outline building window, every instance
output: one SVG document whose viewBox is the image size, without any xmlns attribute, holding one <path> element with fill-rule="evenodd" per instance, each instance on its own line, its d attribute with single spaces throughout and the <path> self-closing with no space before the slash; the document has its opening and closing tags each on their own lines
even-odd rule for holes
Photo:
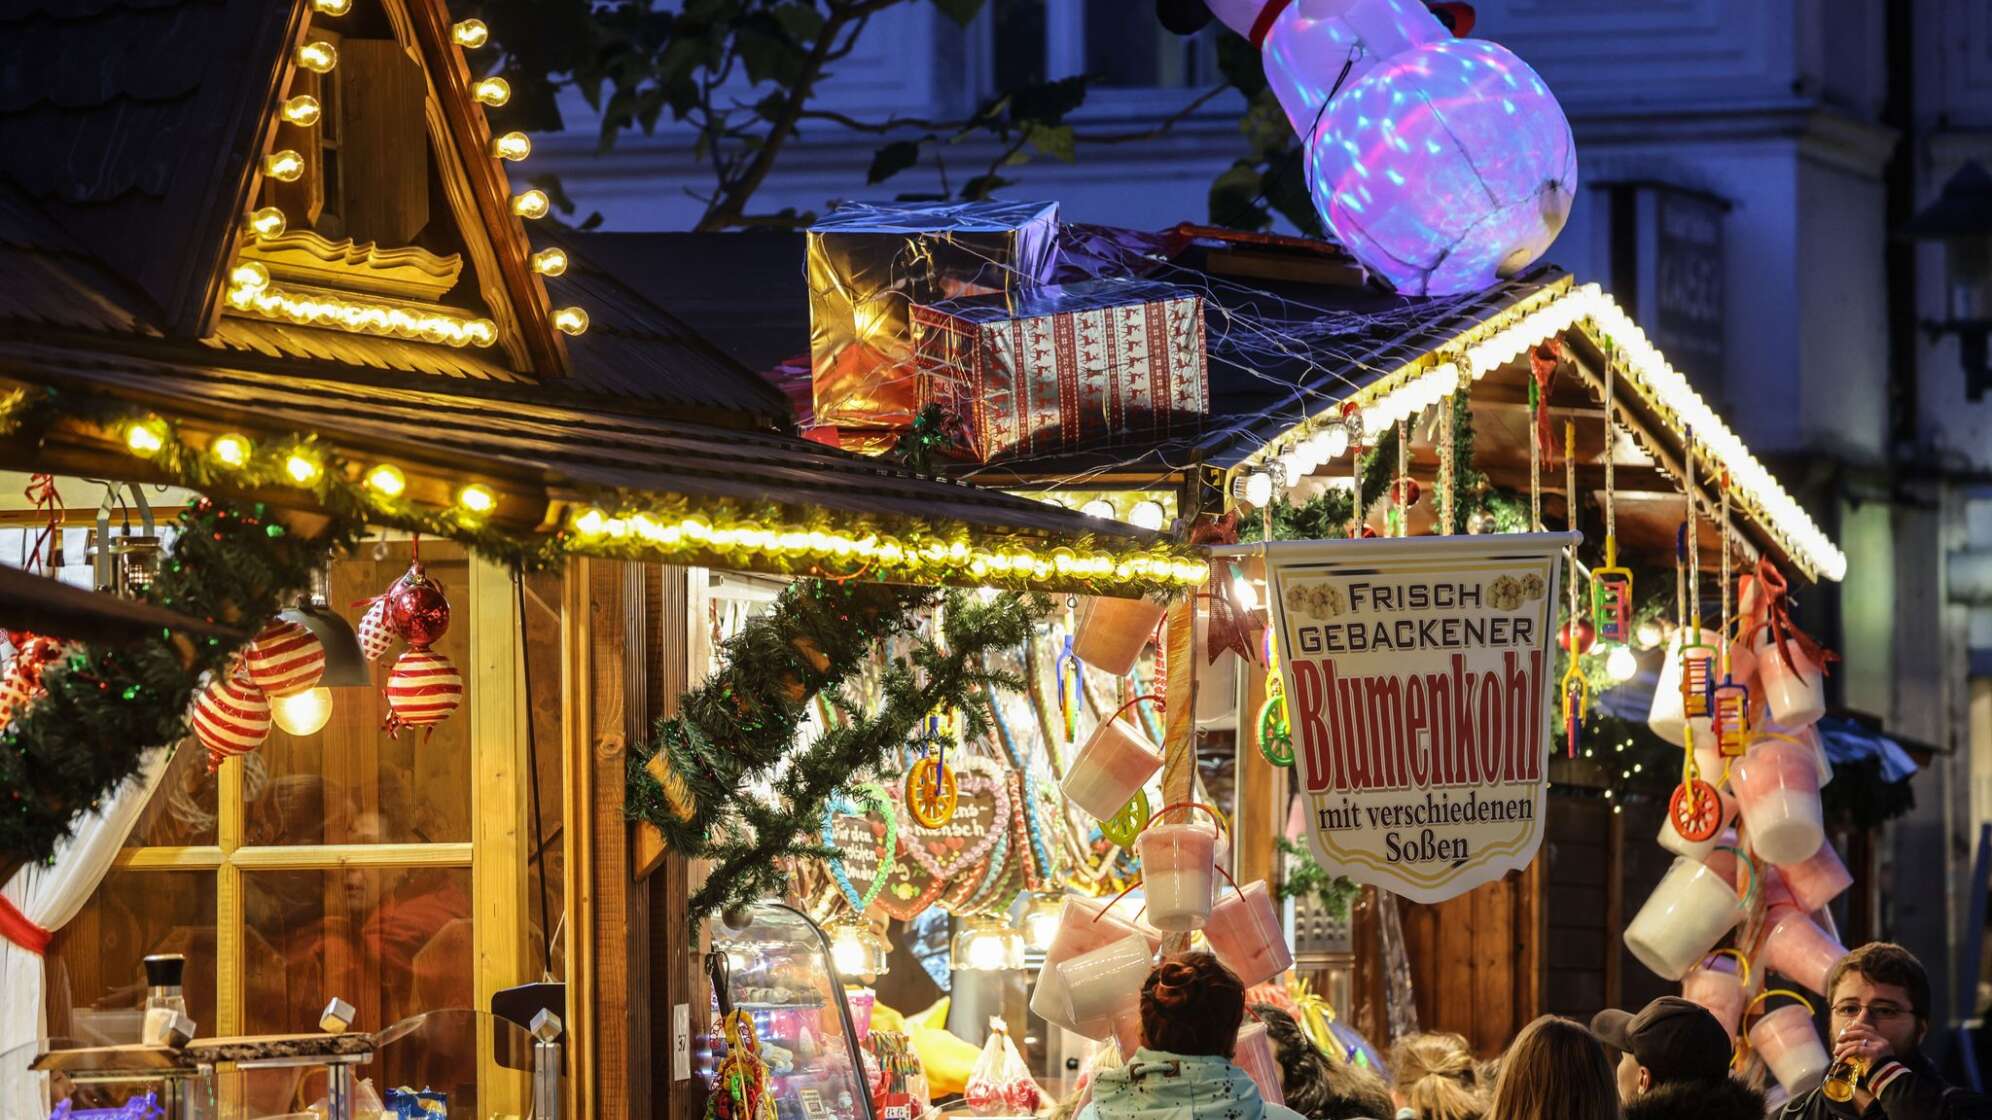
<svg viewBox="0 0 1992 1120">
<path fill-rule="evenodd" d="M 446 542 L 423 541 L 421 559 L 453 604 L 451 627 L 435 648 L 465 672 L 464 704 L 431 732 L 383 734 L 384 703 L 378 686 L 336 689 L 332 719 L 316 734 L 296 737 L 275 729 L 260 749 L 208 774 L 204 752 L 190 740 L 182 745 L 113 869 L 82 913 L 58 934 L 47 955 L 49 1034 L 100 1045 L 137 1041 L 146 954 L 176 952 L 187 956 L 186 997 L 200 1035 L 316 1033 L 320 1011 L 333 996 L 356 1006 L 355 1029 L 375 1031 L 426 1011 L 488 1007 L 491 992 L 542 973 L 540 909 L 525 903 L 545 873 L 551 920 L 562 914 L 559 575 L 529 582 L 525 599 L 536 702 L 524 704 L 514 682 L 520 643 L 510 574 Z M 371 1076 L 377 1086 L 430 1084 L 470 1114 L 516 1111 L 523 1077 L 497 1070 L 468 1015 L 410 1045 L 383 1051 Z M 383 591 L 409 567 L 411 547 L 404 541 L 334 564 L 330 599 L 338 610 Z M 321 1075 L 271 1070 L 229 1084 L 253 1116 L 305 1110 L 325 1093 Z M 517 827 L 535 819 L 525 777 L 523 717 L 536 716 L 542 789 L 537 830 Z M 377 685 L 389 671 L 386 659 L 374 668 Z"/>
<path fill-rule="evenodd" d="M 1195 36 L 1179 37 L 1162 28 L 1147 5 L 1120 0 L 997 0 L 989 8 L 992 73 L 996 90 L 1083 74 L 1094 76 L 1096 89 L 1202 88 L 1217 81 L 1214 23 Z"/>
</svg>

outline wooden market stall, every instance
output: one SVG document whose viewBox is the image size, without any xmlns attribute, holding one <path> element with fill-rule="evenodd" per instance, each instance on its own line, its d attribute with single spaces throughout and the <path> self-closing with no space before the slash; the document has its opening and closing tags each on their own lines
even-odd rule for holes
<svg viewBox="0 0 1992 1120">
<path fill-rule="evenodd" d="M 153 489 L 165 529 L 149 547 L 157 579 L 119 583 L 125 595 L 169 594 L 232 640 L 158 631 L 144 645 L 145 678 L 118 652 L 81 646 L 48 687 L 105 734 L 77 743 L 31 704 L 10 732 L 80 764 L 0 769 L 35 809 L 0 853 L 11 902 L 47 924 L 46 986 L 0 996 L 0 1053 L 33 1048 L 45 1004 L 56 1037 L 128 1042 L 139 957 L 158 950 L 186 955 L 188 1008 L 202 1036 L 312 1032 L 333 995 L 350 1001 L 355 1032 L 440 1008 L 471 1008 L 476 1031 L 404 1043 L 378 1077 L 456 1085 L 484 1111 L 522 1113 L 527 1075 L 494 1044 L 494 996 L 533 980 L 565 981 L 553 1007 L 566 1027 L 568 1115 L 619 1116 L 678 1110 L 690 1069 L 669 1047 L 672 1006 L 688 998 L 682 856 L 645 880 L 624 814 L 625 752 L 688 686 L 713 572 L 1135 593 L 1201 580 L 1204 568 L 1157 536 L 795 439 L 781 395 L 631 288 L 526 230 L 549 202 L 506 176 L 530 141 L 489 122 L 507 92 L 479 75 L 482 24 L 451 21 L 441 0 L 229 1 L 28 12 L 0 42 L 0 66 L 22 77 L 0 115 L 0 467 L 34 477 L 0 530 L 52 575 L 89 579 L 66 559 L 115 542 L 59 498 L 97 478 Z M 207 672 L 228 677 L 238 639 L 284 607 L 352 617 L 419 560 L 429 621 L 400 654 L 328 686 L 315 723 L 281 711 L 269 739 L 162 751 Z M 418 718 L 394 683 L 417 652 L 455 700 Z M 31 898 L 51 851 L 62 873 L 100 886 L 49 918 Z M 63 847 L 79 807 L 114 803 L 130 835 Z M 286 1113 L 324 1090 L 309 1078 L 249 1090 L 257 1107 Z M 126 709 L 77 698 L 67 672 L 92 674 Z M 8 1092 L 41 1093 L 33 1079 L 3 1077 Z M 1055 550 L 1089 575 L 1043 560 Z M 379 629 L 381 657 L 402 646 Z"/>
</svg>

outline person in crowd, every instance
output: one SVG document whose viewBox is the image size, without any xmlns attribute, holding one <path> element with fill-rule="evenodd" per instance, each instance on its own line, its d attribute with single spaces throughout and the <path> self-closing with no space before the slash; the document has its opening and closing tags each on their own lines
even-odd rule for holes
<svg viewBox="0 0 1992 1120">
<path fill-rule="evenodd" d="M 1282 1085 L 1286 1106 L 1312 1120 L 1387 1120 L 1394 1111 L 1387 1085 L 1377 1075 L 1352 1063 L 1332 1061 L 1309 1040 L 1298 1023 L 1287 1012 L 1269 1004 L 1257 1004 L 1251 1010 L 1266 1029 L 1282 1071 Z"/>
<path fill-rule="evenodd" d="M 1520 1032 L 1505 1053 L 1487 1116 L 1489 1120 L 1619 1120 L 1621 1113 L 1615 1075 L 1604 1047 L 1584 1026 L 1566 1018 L 1548 1015 L 1535 1019 Z"/>
<path fill-rule="evenodd" d="M 1467 1041 L 1459 1034 L 1434 1032 L 1402 1036 L 1391 1049 L 1392 1085 L 1391 1095 L 1398 1120 L 1479 1120 L 1486 1113 L 1486 1083 Z"/>
<path fill-rule="evenodd" d="M 1829 1044 L 1834 1062 L 1854 1056 L 1867 1064 L 1866 1072 L 1857 1080 L 1852 1101 L 1834 1103 L 1818 1087 L 1791 1098 L 1779 1115 L 1786 1120 L 1818 1120 L 1848 1118 L 1863 1120 L 1975 1120 L 1992 1116 L 1992 1105 L 1981 1095 L 1947 1085 L 1920 1048 L 1929 1026 L 1931 985 L 1921 961 L 1898 944 L 1873 941 L 1854 950 L 1834 965 L 1827 978 L 1830 1014 Z"/>
<path fill-rule="evenodd" d="M 1141 1045 L 1122 1068 L 1101 1071 L 1094 1079 L 1092 1100 L 1079 1112 L 1078 1120 L 1302 1120 L 1300 1114 L 1284 1106 L 1266 1102 L 1247 1073 L 1230 1061 L 1244 1014 L 1244 988 L 1237 977 L 1208 953 L 1185 953 L 1169 957 L 1154 968 L 1143 985 L 1139 1005 Z"/>
<path fill-rule="evenodd" d="M 1764 1095 L 1728 1075 L 1734 1048 L 1730 1036 L 1718 1020 L 1704 1008 L 1676 995 L 1657 998 L 1635 1014 L 1618 1009 L 1601 1010 L 1591 1021 L 1592 1034 L 1618 1055 L 1617 1084 L 1626 1120 L 1694 1120 L 1757 1120 L 1765 1115 Z"/>
</svg>

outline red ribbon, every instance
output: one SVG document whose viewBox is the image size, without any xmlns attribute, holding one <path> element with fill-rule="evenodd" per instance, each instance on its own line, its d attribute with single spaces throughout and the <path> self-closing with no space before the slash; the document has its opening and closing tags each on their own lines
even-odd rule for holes
<svg viewBox="0 0 1992 1120">
<path fill-rule="evenodd" d="M 1266 40 L 1276 20 L 1291 4 L 1293 0 L 1270 0 L 1254 19 L 1248 37 L 1255 49 L 1263 49 Z"/>
<path fill-rule="evenodd" d="M 0 937 L 38 956 L 42 956 L 53 935 L 51 931 L 38 925 L 26 917 L 4 894 L 0 894 Z"/>
<path fill-rule="evenodd" d="M 1746 649 L 1750 647 L 1758 632 L 1769 629 L 1772 644 L 1788 669 L 1794 673 L 1799 671 L 1791 650 L 1792 645 L 1798 646 L 1799 654 L 1817 666 L 1822 676 L 1826 674 L 1830 663 L 1839 660 L 1838 654 L 1826 648 L 1792 621 L 1789 614 L 1788 581 L 1767 557 L 1759 557 L 1755 573 L 1745 573 L 1738 578 L 1739 602 L 1750 595 L 1753 579 L 1762 600 L 1742 617 L 1737 640 Z"/>
<path fill-rule="evenodd" d="M 1230 562 L 1227 558 L 1212 557 L 1210 571 L 1210 590 L 1204 594 L 1210 604 L 1206 640 L 1207 661 L 1212 664 L 1226 651 L 1236 652 L 1248 662 L 1257 663 L 1255 634 L 1259 629 L 1256 612 L 1248 611 L 1236 600 L 1234 587 L 1225 570 Z M 1238 543 L 1240 511 L 1235 508 L 1220 517 L 1203 519 L 1193 526 L 1189 534 L 1190 544 L 1223 545 Z"/>
<path fill-rule="evenodd" d="M 1552 337 L 1530 351 L 1529 360 L 1537 395 L 1537 406 L 1535 415 L 1536 429 L 1535 436 L 1543 465 L 1550 468 L 1556 464 L 1555 443 L 1552 434 L 1548 411 L 1550 394 L 1550 386 L 1562 352 L 1560 341 Z"/>
<path fill-rule="evenodd" d="M 37 535 L 25 566 L 25 571 L 38 572 L 43 570 L 45 545 L 55 533 L 59 532 L 65 509 L 51 473 L 33 474 L 23 493 L 36 511 L 43 514 L 44 526 Z"/>
</svg>

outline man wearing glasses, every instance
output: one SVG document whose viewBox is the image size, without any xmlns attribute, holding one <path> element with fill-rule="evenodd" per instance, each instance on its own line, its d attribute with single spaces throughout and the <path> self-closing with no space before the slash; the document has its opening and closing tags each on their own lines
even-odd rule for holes
<svg viewBox="0 0 1992 1120">
<path fill-rule="evenodd" d="M 1834 966 L 1827 978 L 1831 1014 L 1829 1039 L 1835 1067 L 1827 1081 L 1844 1072 L 1852 1075 L 1851 1099 L 1833 1100 L 1823 1085 L 1790 1100 L 1781 1115 L 1786 1120 L 1971 1120 L 1992 1116 L 1984 1097 L 1946 1085 L 1919 1046 L 1927 1031 L 1931 986 L 1922 964 L 1904 948 L 1893 943 L 1871 942 L 1852 951 Z"/>
</svg>

